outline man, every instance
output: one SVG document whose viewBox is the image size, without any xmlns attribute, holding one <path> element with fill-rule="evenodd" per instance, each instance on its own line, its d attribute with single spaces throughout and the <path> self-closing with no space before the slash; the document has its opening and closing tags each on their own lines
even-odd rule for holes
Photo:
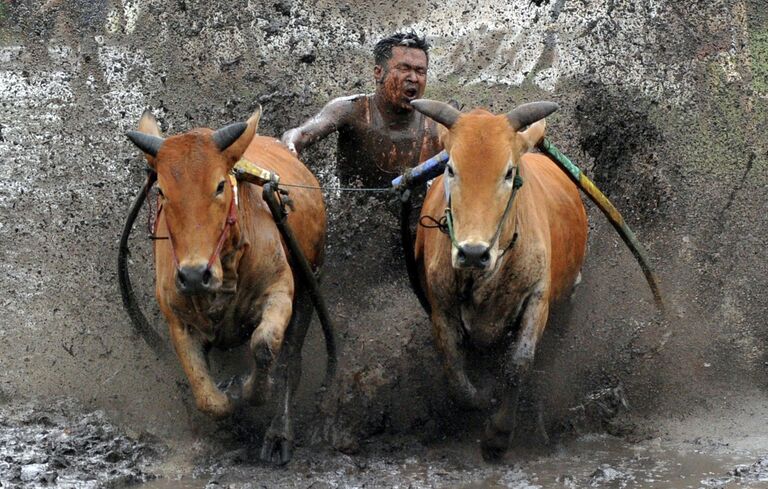
<svg viewBox="0 0 768 489">
<path fill-rule="evenodd" d="M 338 98 L 331 101 L 316 115 L 300 126 L 283 133 L 282 140 L 291 150 L 297 153 L 334 131 L 338 131 L 337 159 L 339 176 L 344 185 L 356 182 L 366 187 L 385 187 L 394 176 L 428 158 L 440 151 L 436 123 L 413 109 L 410 102 L 423 96 L 426 87 L 429 44 L 414 33 L 396 33 L 379 41 L 373 50 L 375 64 L 373 72 L 376 88 L 372 95 L 361 94 Z"/>
<path fill-rule="evenodd" d="M 334 219 L 341 224 L 333 237 L 334 246 L 346 252 L 336 254 L 328 261 L 336 287 L 327 284 L 326 289 L 338 304 L 348 304 L 354 321 L 340 320 L 337 324 L 345 339 L 336 385 L 329 389 L 321 405 L 326 419 L 315 427 L 314 440 L 325 439 L 344 452 L 354 452 L 359 448 L 358 439 L 379 431 L 387 423 L 418 424 L 430 398 L 414 385 L 403 381 L 415 365 L 402 357 L 421 358 L 416 353 L 422 341 L 428 341 L 429 328 L 415 328 L 412 317 L 404 313 L 400 301 L 381 301 L 401 289 L 396 284 L 405 277 L 401 266 L 402 244 L 396 238 L 397 221 L 393 206 L 380 204 L 392 197 L 387 193 L 356 193 L 344 196 L 344 205 L 334 207 Z M 388 187 L 392 177 L 441 151 L 436 123 L 413 109 L 409 102 L 423 96 L 426 84 L 428 61 L 428 44 L 415 34 L 398 33 L 380 40 L 374 48 L 375 93 L 348 96 L 332 100 L 316 115 L 299 127 L 286 131 L 281 140 L 296 153 L 338 130 L 337 162 L 339 179 L 344 186 Z M 351 256 L 355 266 L 334 266 L 334 260 L 346 261 Z M 399 408 L 402 399 L 410 399 L 407 410 Z"/>
</svg>

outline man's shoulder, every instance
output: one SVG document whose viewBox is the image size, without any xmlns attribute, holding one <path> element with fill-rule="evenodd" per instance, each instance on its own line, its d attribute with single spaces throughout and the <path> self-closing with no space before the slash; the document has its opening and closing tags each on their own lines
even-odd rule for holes
<svg viewBox="0 0 768 489">
<path fill-rule="evenodd" d="M 335 98 L 328 102 L 325 107 L 335 110 L 344 111 L 351 111 L 358 110 L 365 107 L 370 96 L 366 94 L 355 94 L 353 95 L 343 96 Z"/>
<path fill-rule="evenodd" d="M 331 101 L 331 103 L 336 102 L 358 102 L 368 98 L 372 95 L 369 94 L 360 93 L 358 94 L 354 94 L 345 96 L 341 96 L 336 98 Z"/>
<path fill-rule="evenodd" d="M 347 96 L 337 97 L 329 102 L 322 111 L 333 115 L 339 124 L 338 129 L 355 131 L 363 123 L 369 119 L 368 114 L 370 105 L 369 101 L 371 96 L 367 94 L 356 94 Z"/>
</svg>

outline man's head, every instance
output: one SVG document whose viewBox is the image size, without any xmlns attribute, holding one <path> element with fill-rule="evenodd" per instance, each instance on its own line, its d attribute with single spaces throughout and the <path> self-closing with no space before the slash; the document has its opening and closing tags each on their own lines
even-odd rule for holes
<svg viewBox="0 0 768 489">
<path fill-rule="evenodd" d="M 376 90 L 385 100 L 395 108 L 402 110 L 413 110 L 410 104 L 412 100 L 423 97 L 426 84 L 429 46 L 425 39 L 420 37 L 414 33 L 396 33 L 379 41 L 374 48 L 374 77 L 377 85 Z"/>
</svg>

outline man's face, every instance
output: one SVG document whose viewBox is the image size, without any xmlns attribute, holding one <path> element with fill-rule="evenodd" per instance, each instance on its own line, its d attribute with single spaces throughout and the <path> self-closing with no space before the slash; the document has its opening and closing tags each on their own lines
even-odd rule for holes
<svg viewBox="0 0 768 489">
<path fill-rule="evenodd" d="M 401 46 L 397 46 L 392 48 L 392 55 L 384 67 L 377 65 L 374 69 L 374 74 L 377 84 L 377 92 L 384 96 L 385 100 L 395 108 L 409 111 L 413 110 L 410 102 L 423 96 L 425 90 L 428 64 L 426 53 L 420 49 Z"/>
</svg>

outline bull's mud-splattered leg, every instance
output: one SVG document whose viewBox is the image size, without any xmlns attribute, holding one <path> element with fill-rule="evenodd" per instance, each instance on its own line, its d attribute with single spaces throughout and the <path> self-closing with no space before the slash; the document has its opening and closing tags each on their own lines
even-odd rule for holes
<svg viewBox="0 0 768 489">
<path fill-rule="evenodd" d="M 286 332 L 285 342 L 275 370 L 275 379 L 277 390 L 275 401 L 276 412 L 266 433 L 260 455 L 262 460 L 282 465 L 291 461 L 294 438 L 291 413 L 294 395 L 299 384 L 301 376 L 302 352 L 303 345 L 312 316 L 312 302 L 305 288 L 299 285 L 297 289 L 296 299 L 294 303 L 294 312 Z"/>
<path fill-rule="evenodd" d="M 483 457 L 489 461 L 498 460 L 504 453 L 508 447 L 515 430 L 520 393 L 523 387 L 528 384 L 530 370 L 533 364 L 536 347 L 540 339 L 547 321 L 549 306 L 547 295 L 541 291 L 537 291 L 529 298 L 521 323 L 517 341 L 510 346 L 505 359 L 504 372 L 505 387 L 502 402 L 498 411 L 488 420 L 481 446 Z"/>
<path fill-rule="evenodd" d="M 251 336 L 249 345 L 255 364 L 252 372 L 243 384 L 243 397 L 254 405 L 261 405 L 270 397 L 271 387 L 270 372 L 283 344 L 284 337 L 292 312 L 293 280 L 289 270 L 274 283 L 254 305 L 253 313 L 257 315 L 260 310 L 261 321 Z"/>
<path fill-rule="evenodd" d="M 488 406 L 490 396 L 488 392 L 479 392 L 466 374 L 465 365 L 465 355 L 460 346 L 461 341 L 460 330 L 461 326 L 459 321 L 447 318 L 443 312 L 436 308 L 432 315 L 433 332 L 437 347 L 441 354 L 444 370 L 447 377 L 452 396 L 457 401 L 467 408 L 478 409 Z"/>
<path fill-rule="evenodd" d="M 190 384 L 196 403 L 197 408 L 208 415 L 219 418 L 227 416 L 233 412 L 234 406 L 232 402 L 215 384 L 210 374 L 205 353 L 205 341 L 201 334 L 195 329 L 186 327 L 174 315 L 166 315 L 169 325 L 170 336 L 180 362 Z"/>
</svg>

